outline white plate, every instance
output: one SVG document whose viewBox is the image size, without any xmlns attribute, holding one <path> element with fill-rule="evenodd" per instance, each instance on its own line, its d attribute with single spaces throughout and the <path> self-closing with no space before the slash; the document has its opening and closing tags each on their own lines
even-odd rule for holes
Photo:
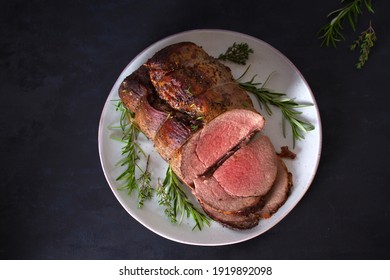
<svg viewBox="0 0 390 280">
<path fill-rule="evenodd" d="M 102 166 L 106 179 L 117 199 L 132 217 L 152 231 L 164 237 L 181 243 L 208 246 L 226 245 L 241 242 L 259 236 L 274 226 L 292 210 L 308 189 L 315 175 L 319 162 L 321 150 L 321 125 L 319 113 L 314 97 L 306 81 L 297 69 L 284 55 L 268 44 L 256 38 L 239 33 L 221 30 L 194 30 L 174 35 L 159 41 L 147 48 L 131 61 L 118 78 L 108 97 L 101 116 L 98 138 L 99 152 Z M 121 157 L 121 148 L 123 144 L 112 139 L 116 131 L 109 128 L 118 123 L 119 113 L 115 111 L 115 100 L 119 100 L 117 92 L 121 82 L 156 52 L 165 46 L 182 41 L 191 41 L 203 47 L 206 52 L 213 56 L 217 56 L 222 53 L 235 42 L 246 42 L 255 51 L 249 57 L 250 70 L 246 77 L 249 81 L 253 74 L 258 74 L 258 81 L 262 83 L 271 72 L 275 72 L 268 84 L 268 88 L 284 93 L 300 102 L 311 103 L 315 105 L 302 109 L 302 117 L 314 124 L 315 130 L 308 133 L 303 141 L 298 141 L 294 150 L 297 154 L 296 160 L 285 160 L 289 169 L 293 174 L 293 188 L 290 196 L 284 205 L 269 219 L 260 221 L 259 225 L 249 230 L 237 231 L 226 228 L 215 222 L 201 231 L 192 229 L 194 225 L 193 221 L 184 219 L 181 224 L 172 224 L 164 213 L 164 209 L 159 206 L 156 199 L 146 202 L 142 209 L 138 209 L 136 193 L 130 196 L 124 191 L 118 190 L 121 184 L 115 180 L 124 169 L 115 165 Z M 277 150 L 286 145 L 293 147 L 290 132 L 285 139 L 282 134 L 281 115 L 276 107 L 271 118 L 257 106 L 267 121 L 264 133 L 269 136 Z M 167 165 L 154 150 L 153 144 L 141 136 L 140 140 L 143 148 L 151 157 L 149 165 L 153 178 L 153 183 L 157 186 L 157 178 L 164 179 Z M 247 67 L 230 63 L 226 63 L 232 70 L 234 77 L 239 77 Z M 194 204 L 199 206 L 194 198 Z"/>
</svg>

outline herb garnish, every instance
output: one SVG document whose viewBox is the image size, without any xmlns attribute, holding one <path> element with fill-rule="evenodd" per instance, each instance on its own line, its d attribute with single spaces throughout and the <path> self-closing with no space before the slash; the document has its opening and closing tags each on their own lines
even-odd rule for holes
<svg viewBox="0 0 390 280">
<path fill-rule="evenodd" d="M 150 156 L 148 155 L 145 169 L 142 173 L 138 180 L 140 184 L 138 195 L 139 203 L 138 201 L 138 206 L 140 209 L 143 205 L 145 200 L 149 200 L 152 198 L 153 194 L 153 190 L 154 190 L 151 184 L 151 174 L 148 170 L 148 168 Z"/>
<path fill-rule="evenodd" d="M 331 45 L 336 47 L 336 43 L 342 40 L 346 40 L 342 34 L 343 22 L 347 19 L 354 32 L 356 29 L 356 25 L 358 18 L 362 13 L 362 9 L 361 7 L 363 3 L 369 12 L 374 13 L 371 0 L 354 0 L 352 1 L 347 1 L 348 3 L 343 7 L 329 13 L 327 17 L 333 17 L 332 20 L 320 29 L 319 34 L 323 34 L 318 38 L 322 39 L 322 44 L 327 46 Z M 340 1 L 344 4 L 345 0 Z"/>
<path fill-rule="evenodd" d="M 360 47 L 360 53 L 356 67 L 360 70 L 368 60 L 368 57 L 372 47 L 374 46 L 374 42 L 375 42 L 377 38 L 376 37 L 375 31 L 372 26 L 370 21 L 368 29 L 362 32 L 358 39 L 354 41 L 350 48 L 353 52 L 357 47 Z"/>
<path fill-rule="evenodd" d="M 205 224 L 210 226 L 210 218 L 204 214 L 198 211 L 190 201 L 181 186 L 178 178 L 169 165 L 166 172 L 166 176 L 162 184 L 157 189 L 157 195 L 159 198 L 159 204 L 165 207 L 165 213 L 170 219 L 172 223 L 181 223 L 183 219 L 186 213 L 187 218 L 192 217 L 196 224 L 193 229 L 197 228 L 201 231 Z M 181 216 L 180 217 L 178 222 L 177 215 Z"/>
<path fill-rule="evenodd" d="M 292 132 L 293 147 L 295 147 L 296 140 L 300 140 L 304 139 L 304 134 L 312 130 L 315 128 L 310 122 L 304 121 L 298 117 L 302 112 L 295 110 L 297 109 L 313 105 L 311 104 L 299 104 L 293 99 L 287 97 L 286 94 L 282 93 L 275 92 L 265 87 L 271 77 L 272 73 L 268 76 L 264 83 L 253 82 L 257 75 L 254 75 L 251 80 L 244 82 L 240 82 L 240 81 L 245 75 L 249 69 L 248 66 L 244 73 L 236 80 L 239 84 L 241 88 L 255 95 L 261 107 L 263 105 L 268 115 L 272 115 L 272 111 L 269 105 L 273 105 L 279 108 L 282 113 L 283 117 L 282 128 L 284 137 L 286 137 L 286 130 L 285 121 L 287 120 L 290 124 Z"/>
<path fill-rule="evenodd" d="M 120 121 L 120 127 L 122 131 L 122 141 L 126 144 L 122 149 L 122 156 L 124 156 L 117 164 L 121 166 L 125 166 L 127 168 L 115 179 L 118 181 L 122 181 L 125 183 L 118 189 L 123 190 L 127 190 L 130 196 L 134 190 L 138 191 L 139 202 L 137 206 L 142 207 L 145 199 L 149 199 L 152 197 L 148 193 L 152 192 L 152 189 L 150 185 L 150 174 L 147 169 L 148 163 L 144 171 L 138 164 L 138 160 L 140 159 L 140 155 L 147 157 L 145 153 L 136 141 L 139 133 L 139 128 L 133 123 L 134 113 L 125 107 L 121 101 L 119 101 L 116 106 L 116 110 L 121 112 Z M 137 171 L 141 172 L 141 176 L 137 179 L 136 175 Z"/>
<path fill-rule="evenodd" d="M 341 3 L 347 2 L 347 4 L 341 8 L 329 13 L 327 17 L 332 17 L 329 23 L 328 23 L 321 28 L 318 33 L 319 37 L 322 41 L 321 45 L 336 47 L 337 43 L 345 39 L 342 33 L 344 20 L 345 22 L 347 19 L 353 31 L 356 31 L 356 26 L 359 17 L 362 13 L 362 7 L 364 6 L 370 13 L 374 13 L 374 11 L 371 0 L 350 0 L 348 1 L 342 0 Z M 368 29 L 362 32 L 358 38 L 350 47 L 353 50 L 360 45 L 360 54 L 358 62 L 355 66 L 360 70 L 368 59 L 369 53 L 377 38 L 374 29 L 373 29 L 370 20 Z"/>
<path fill-rule="evenodd" d="M 227 60 L 231 61 L 238 64 L 245 65 L 250 53 L 253 53 L 253 51 L 249 46 L 247 43 L 238 43 L 234 42 L 232 46 L 228 47 L 228 48 L 224 54 L 220 54 L 218 58 L 218 59 L 226 61 Z"/>
<path fill-rule="evenodd" d="M 292 132 L 293 143 L 293 147 L 295 147 L 296 141 L 304 139 L 304 134 L 316 128 L 310 123 L 299 118 L 300 112 L 295 109 L 311 106 L 313 104 L 300 104 L 289 98 L 283 93 L 278 93 L 266 88 L 266 84 L 271 77 L 271 73 L 264 83 L 253 82 L 257 75 L 253 75 L 252 79 L 246 82 L 240 82 L 240 81 L 248 71 L 250 66 L 249 65 L 242 75 L 236 80 L 243 89 L 255 95 L 261 107 L 264 106 L 266 111 L 271 117 L 272 111 L 269 105 L 273 105 L 277 107 L 281 110 L 283 117 L 282 128 L 284 137 L 286 137 L 286 132 L 285 121 L 287 120 L 290 124 Z M 253 53 L 253 50 L 249 47 L 247 43 L 241 43 L 237 44 L 236 41 L 232 46 L 228 48 L 229 57 L 232 62 L 241 61 L 236 63 L 245 65 L 248 58 L 249 52 Z M 238 46 L 242 47 L 243 53 L 246 53 L 246 56 L 231 50 L 236 50 Z M 217 58 L 221 59 L 222 54 Z"/>
</svg>

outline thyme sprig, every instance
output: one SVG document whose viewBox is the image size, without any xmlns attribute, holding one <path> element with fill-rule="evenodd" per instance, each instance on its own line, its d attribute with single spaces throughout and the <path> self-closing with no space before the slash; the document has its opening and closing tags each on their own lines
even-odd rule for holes
<svg viewBox="0 0 390 280">
<path fill-rule="evenodd" d="M 282 128 L 284 137 L 286 137 L 286 127 L 285 122 L 288 121 L 291 127 L 293 144 L 294 148 L 297 140 L 304 140 L 304 134 L 316 128 L 310 122 L 302 120 L 299 116 L 303 113 L 295 109 L 311 106 L 313 104 L 299 104 L 293 99 L 289 98 L 283 93 L 274 92 L 266 87 L 267 82 L 271 79 L 272 73 L 267 77 L 264 83 L 256 82 L 254 81 L 257 75 L 254 75 L 249 81 L 243 82 L 240 81 L 245 75 L 249 69 L 249 66 L 245 71 L 237 80 L 241 88 L 255 95 L 261 107 L 263 106 L 270 117 L 273 114 L 270 105 L 276 106 L 281 112 L 283 117 L 282 122 Z"/>
<path fill-rule="evenodd" d="M 138 127 L 133 123 L 134 113 L 127 109 L 120 100 L 116 106 L 116 110 L 121 112 L 119 123 L 122 131 L 122 140 L 125 144 L 122 148 L 121 155 L 124 157 L 116 164 L 127 168 L 115 179 L 118 181 L 123 181 L 124 183 L 118 190 L 127 190 L 129 196 L 134 190 L 138 190 L 138 207 L 142 207 L 145 200 L 152 198 L 153 187 L 150 185 L 151 175 L 148 169 L 149 158 L 137 142 L 137 137 L 140 132 Z M 147 163 L 145 169 L 141 168 L 138 162 L 140 155 L 147 158 Z M 142 174 L 137 178 L 137 172 Z"/>
<path fill-rule="evenodd" d="M 245 65 L 250 53 L 253 53 L 253 51 L 249 46 L 247 43 L 238 43 L 234 42 L 232 46 L 228 47 L 228 48 L 224 54 L 220 54 L 217 58 L 224 61 L 228 60 L 238 64 Z"/>
<path fill-rule="evenodd" d="M 159 204 L 165 207 L 165 213 L 170 219 L 172 223 L 181 223 L 185 215 L 188 219 L 191 216 L 195 222 L 193 229 L 197 228 L 201 231 L 204 225 L 210 225 L 210 218 L 204 214 L 199 211 L 189 200 L 186 194 L 181 186 L 180 182 L 178 178 L 169 165 L 163 182 L 157 189 L 157 195 L 159 198 Z M 179 219 L 176 218 L 179 216 Z"/>
<path fill-rule="evenodd" d="M 362 13 L 362 6 L 365 6 L 369 12 L 374 13 L 372 2 L 371 0 L 350 0 L 348 1 L 342 0 L 341 3 L 347 2 L 344 6 L 328 14 L 327 17 L 332 19 L 319 30 L 318 34 L 320 35 L 319 37 L 322 41 L 321 45 L 332 46 L 336 47 L 337 43 L 345 39 L 342 33 L 344 21 L 347 20 L 354 32 L 356 30 L 356 26 L 359 17 Z"/>
<path fill-rule="evenodd" d="M 140 185 L 139 184 L 138 201 L 138 208 L 142 208 L 143 205 L 145 200 L 149 200 L 153 197 L 153 193 L 154 189 L 151 184 L 151 174 L 148 170 L 150 156 L 148 155 L 145 169 L 141 174 L 139 178 L 137 179 Z"/>
<path fill-rule="evenodd" d="M 370 53 L 371 49 L 374 45 L 374 43 L 377 39 L 375 31 L 372 26 L 371 22 L 370 20 L 368 29 L 362 32 L 358 38 L 353 43 L 350 47 L 350 48 L 353 52 L 356 48 L 360 47 L 360 53 L 356 67 L 360 70 L 368 60 L 368 57 Z"/>
</svg>

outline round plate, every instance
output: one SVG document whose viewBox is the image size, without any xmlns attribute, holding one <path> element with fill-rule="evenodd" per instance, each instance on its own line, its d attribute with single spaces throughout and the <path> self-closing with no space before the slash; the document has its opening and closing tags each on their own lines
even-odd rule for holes
<svg viewBox="0 0 390 280">
<path fill-rule="evenodd" d="M 319 162 L 321 150 L 321 125 L 319 113 L 314 97 L 306 81 L 294 65 L 280 52 L 265 42 L 253 37 L 236 32 L 221 30 L 193 30 L 174 35 L 159 41 L 147 48 L 131 61 L 121 74 L 114 85 L 108 97 L 101 116 L 99 127 L 98 141 L 100 158 L 103 170 L 108 183 L 117 199 L 132 217 L 152 231 L 166 238 L 182 243 L 195 245 L 212 246 L 232 244 L 244 241 L 258 236 L 270 229 L 285 217 L 295 206 L 300 200 L 308 189 L 315 175 Z M 116 164 L 121 158 L 121 150 L 123 143 L 113 139 L 120 136 L 120 130 L 114 128 L 119 122 L 120 113 L 115 110 L 115 104 L 119 98 L 117 92 L 122 81 L 159 50 L 168 45 L 184 41 L 191 41 L 203 47 L 208 54 L 216 57 L 234 43 L 246 42 L 254 51 L 249 58 L 250 69 L 243 80 L 248 81 L 257 73 L 256 81 L 263 83 L 271 72 L 273 77 L 267 82 L 267 87 L 275 91 L 286 93 L 288 97 L 295 98 L 297 102 L 310 103 L 314 105 L 300 109 L 302 113 L 301 117 L 310 122 L 315 126 L 314 130 L 305 135 L 305 139 L 297 142 L 293 150 L 298 156 L 293 160 L 285 160 L 287 167 L 293 175 L 293 185 L 291 193 L 287 201 L 271 218 L 260 221 L 259 225 L 252 229 L 239 231 L 228 229 L 215 222 L 201 230 L 193 230 L 194 222 L 190 219 L 185 219 L 179 224 L 172 224 L 166 216 L 162 207 L 158 205 L 157 197 L 145 202 L 143 208 L 137 208 L 138 201 L 136 192 L 129 196 L 126 190 L 119 190 L 121 183 L 115 180 L 124 169 Z M 272 107 L 273 113 L 271 117 L 258 106 L 257 101 L 251 96 L 257 109 L 266 119 L 266 125 L 263 131 L 271 139 L 277 151 L 282 146 L 289 146 L 292 150 L 292 137 L 288 126 L 286 138 L 283 136 L 281 115 L 277 108 Z M 167 165 L 153 148 L 153 143 L 141 136 L 138 140 L 146 153 L 150 154 L 149 170 L 153 176 L 152 183 L 155 187 L 164 179 Z M 233 76 L 237 78 L 244 72 L 247 66 L 243 66 L 231 63 L 224 63 L 232 69 Z M 189 196 L 195 205 L 201 209 L 195 198 L 188 192 Z M 141 164 L 145 164 L 146 160 L 141 158 Z"/>
</svg>

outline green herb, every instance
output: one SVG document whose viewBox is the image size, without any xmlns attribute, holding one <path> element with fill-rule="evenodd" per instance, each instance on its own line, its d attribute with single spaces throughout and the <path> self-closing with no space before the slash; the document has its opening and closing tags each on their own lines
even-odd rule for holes
<svg viewBox="0 0 390 280">
<path fill-rule="evenodd" d="M 148 166 L 149 156 L 148 158 L 145 170 L 144 170 L 139 166 L 138 161 L 140 159 L 140 155 L 146 157 L 145 153 L 136 141 L 139 133 L 140 132 L 138 128 L 133 122 L 134 113 L 125 107 L 121 101 L 119 101 L 116 106 L 116 110 L 121 112 L 120 121 L 120 127 L 122 131 L 122 141 L 126 144 L 122 149 L 122 154 L 123 158 L 116 164 L 127 168 L 115 179 L 118 181 L 123 181 L 124 183 L 118 190 L 126 190 L 130 196 L 134 190 L 138 190 L 138 199 L 139 197 L 138 207 L 142 207 L 145 200 L 147 199 L 151 199 L 152 188 L 150 184 L 151 178 L 150 174 L 148 171 Z M 137 170 L 142 173 L 138 179 L 136 176 Z"/>
<path fill-rule="evenodd" d="M 350 48 L 353 52 L 357 47 L 360 47 L 360 55 L 357 63 L 356 64 L 357 69 L 361 69 L 368 60 L 368 57 L 372 47 L 374 46 L 374 42 L 377 40 L 376 35 L 370 20 L 368 29 L 362 32 L 358 39 L 354 41 Z"/>
<path fill-rule="evenodd" d="M 356 25 L 358 18 L 362 13 L 362 9 L 363 3 L 369 12 L 374 13 L 371 0 L 356 0 L 348 1 L 342 0 L 341 3 L 347 2 L 343 7 L 334 11 L 329 13 L 327 17 L 332 17 L 331 21 L 322 27 L 319 32 L 320 36 L 319 37 L 322 41 L 321 45 L 332 46 L 336 47 L 336 43 L 340 42 L 342 40 L 346 40 L 342 34 L 343 26 L 344 21 L 347 19 L 354 32 L 356 29 Z"/>
<path fill-rule="evenodd" d="M 286 137 L 286 132 L 285 121 L 287 120 L 290 124 L 292 132 L 293 146 L 295 147 L 296 140 L 300 140 L 304 139 L 304 134 L 316 128 L 309 122 L 303 120 L 299 118 L 301 112 L 295 109 L 311 106 L 313 104 L 299 104 L 292 99 L 289 98 L 283 93 L 274 92 L 266 87 L 266 83 L 268 82 L 271 77 L 271 73 L 263 84 L 262 83 L 254 82 L 256 75 L 253 76 L 252 79 L 246 82 L 240 82 L 240 81 L 248 71 L 249 66 L 244 73 L 237 79 L 241 88 L 255 95 L 261 106 L 263 106 L 268 114 L 272 116 L 272 111 L 270 105 L 273 105 L 277 107 L 281 110 L 283 117 L 282 128 L 284 137 Z"/>
<path fill-rule="evenodd" d="M 191 130 L 193 131 L 197 131 L 199 127 L 198 125 L 191 125 Z"/>
<path fill-rule="evenodd" d="M 247 43 L 238 43 L 234 42 L 232 46 L 228 47 L 227 51 L 223 54 L 219 55 L 218 59 L 226 61 L 228 60 L 233 62 L 239 64 L 245 65 L 250 53 L 253 53 L 253 50 L 249 47 Z"/>
<path fill-rule="evenodd" d="M 172 223 L 181 223 L 181 222 L 185 215 L 188 217 L 192 216 L 196 224 L 193 229 L 198 228 L 200 231 L 204 226 L 205 224 L 209 226 L 210 224 L 210 218 L 195 208 L 188 198 L 181 186 L 178 178 L 175 174 L 169 165 L 162 185 L 157 188 L 157 195 L 159 198 L 159 204 L 165 207 L 165 213 L 170 219 Z M 178 215 L 181 217 L 177 220 Z"/>
<path fill-rule="evenodd" d="M 115 179 L 118 181 L 122 180 L 126 183 L 120 188 L 121 190 L 126 189 L 129 195 L 131 194 L 133 190 L 138 189 L 137 181 L 136 176 L 136 168 L 141 169 L 138 164 L 139 156 L 139 152 L 144 153 L 140 146 L 135 141 L 139 133 L 138 128 L 133 124 L 132 119 L 135 114 L 123 106 L 122 102 L 118 102 L 117 108 L 116 110 L 121 112 L 120 121 L 120 126 L 122 130 L 123 135 L 122 140 L 126 143 L 122 150 L 122 156 L 125 156 L 117 163 L 121 166 L 125 166 L 127 168 Z"/>
<path fill-rule="evenodd" d="M 150 156 L 148 155 L 145 169 L 142 173 L 138 179 L 139 184 L 140 183 L 138 195 L 139 203 L 138 201 L 138 206 L 140 209 L 143 205 L 145 200 L 149 200 L 152 198 L 153 194 L 153 188 L 151 185 L 151 175 L 148 169 L 149 162 Z"/>
</svg>

